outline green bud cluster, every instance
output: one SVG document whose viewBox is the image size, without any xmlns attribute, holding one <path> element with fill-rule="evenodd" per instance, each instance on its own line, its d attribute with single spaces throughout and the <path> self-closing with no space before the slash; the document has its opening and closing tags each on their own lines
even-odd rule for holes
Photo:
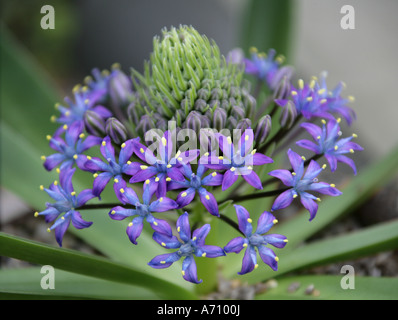
<svg viewBox="0 0 398 320">
<path fill-rule="evenodd" d="M 145 62 L 143 75 L 133 69 L 133 81 L 136 92 L 136 97 L 128 109 L 130 119 L 138 135 L 144 135 L 143 129 L 154 127 L 165 130 L 169 120 L 175 120 L 178 128 L 187 128 L 194 126 L 197 131 L 198 126 L 209 128 L 218 128 L 222 127 L 232 129 L 239 127 L 239 123 L 247 123 L 251 117 L 257 101 L 250 95 L 248 83 L 243 80 L 243 67 L 237 64 L 228 64 L 216 44 L 190 26 L 180 26 L 179 28 L 163 29 L 161 37 L 157 36 L 153 40 L 153 49 L 149 61 Z M 194 112 L 194 117 L 189 115 Z"/>
</svg>

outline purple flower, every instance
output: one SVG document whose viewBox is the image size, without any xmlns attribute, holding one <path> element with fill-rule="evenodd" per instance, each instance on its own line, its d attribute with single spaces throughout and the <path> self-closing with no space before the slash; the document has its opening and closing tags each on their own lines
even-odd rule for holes
<svg viewBox="0 0 398 320">
<path fill-rule="evenodd" d="M 91 110 L 97 113 L 101 118 L 106 119 L 113 115 L 110 111 L 103 106 L 99 105 L 95 105 L 97 98 L 93 99 L 92 96 L 90 99 L 89 92 L 86 86 L 82 89 L 78 88 L 73 90 L 74 96 L 74 101 L 68 97 L 65 97 L 65 101 L 68 105 L 68 107 L 58 104 L 56 105 L 56 109 L 62 114 L 57 118 L 52 119 L 57 122 L 63 124 L 60 128 L 56 130 L 55 137 L 62 133 L 65 129 L 73 123 L 78 122 L 84 125 L 84 115 L 86 111 Z"/>
<path fill-rule="evenodd" d="M 262 261 L 276 271 L 278 267 L 278 258 L 272 249 L 267 247 L 268 244 L 278 248 L 282 248 L 286 245 L 287 241 L 285 236 L 278 234 L 271 234 L 263 235 L 268 232 L 277 221 L 273 215 L 265 210 L 259 218 L 256 231 L 253 233 L 252 220 L 248 211 L 243 207 L 239 205 L 234 205 L 238 219 L 239 230 L 246 236 L 244 237 L 238 237 L 231 240 L 224 248 L 227 253 L 232 252 L 239 253 L 244 248 L 246 248 L 242 263 L 242 269 L 238 274 L 242 275 L 250 272 L 258 267 L 256 249 L 256 247 Z"/>
<path fill-rule="evenodd" d="M 205 244 L 205 239 L 210 230 L 210 225 L 206 224 L 198 229 L 194 230 L 191 239 L 191 230 L 187 212 L 186 212 L 178 218 L 176 225 L 180 238 L 182 241 L 181 243 L 176 236 L 169 237 L 165 235 L 154 231 L 153 239 L 163 247 L 170 249 L 179 249 L 176 252 L 164 254 L 155 257 L 147 264 L 150 266 L 157 269 L 166 268 L 170 266 L 181 258 L 184 258 L 182 265 L 182 275 L 185 280 L 197 284 L 202 282 L 202 280 L 198 280 L 196 263 L 194 257 L 194 256 L 201 257 L 213 258 L 226 255 L 223 249 L 219 247 Z"/>
<path fill-rule="evenodd" d="M 178 208 L 178 204 L 173 200 L 166 197 L 161 197 L 156 200 L 151 202 L 151 199 L 155 191 L 154 184 L 144 183 L 144 190 L 142 198 L 142 202 L 138 199 L 137 195 L 132 188 L 121 188 L 120 191 L 125 200 L 124 201 L 134 206 L 136 209 L 126 209 L 120 206 L 114 207 L 109 213 L 110 217 L 115 220 L 122 220 L 128 217 L 135 217 L 127 227 L 126 232 L 131 242 L 137 244 L 137 239 L 141 234 L 143 227 L 143 221 L 146 220 L 157 233 L 172 237 L 172 230 L 168 223 L 164 220 L 153 217 L 152 212 L 163 212 Z"/>
<path fill-rule="evenodd" d="M 226 137 L 222 135 L 218 135 L 220 141 L 219 145 L 224 155 L 217 157 L 216 155 L 207 153 L 200 159 L 200 163 L 204 164 L 206 167 L 217 170 L 226 170 L 223 177 L 222 186 L 222 190 L 224 191 L 233 185 L 240 175 L 252 186 L 258 189 L 262 189 L 261 181 L 257 174 L 254 171 L 252 166 L 262 165 L 273 162 L 273 160 L 265 155 L 260 153 L 256 153 L 256 150 L 252 150 L 253 142 L 253 130 L 247 129 L 240 139 L 239 144 L 236 148 L 230 137 Z"/>
<path fill-rule="evenodd" d="M 144 181 L 153 177 L 151 183 L 156 182 L 158 187 L 156 192 L 158 197 L 166 195 L 167 189 L 167 182 L 172 180 L 184 180 L 184 177 L 180 170 L 181 163 L 188 163 L 194 160 L 198 156 L 199 150 L 192 150 L 181 153 L 179 151 L 173 155 L 173 144 L 171 134 L 167 130 L 161 138 L 158 148 L 158 156 L 156 157 L 152 151 L 147 147 L 136 140 L 133 146 L 134 153 L 144 162 L 149 165 L 141 165 L 135 175 L 130 179 L 129 183 L 134 183 Z"/>
<path fill-rule="evenodd" d="M 76 168 L 72 168 L 60 172 L 60 184 L 56 181 L 50 185 L 48 189 L 41 186 L 42 190 L 46 191 L 49 196 L 55 200 L 55 203 L 47 203 L 45 211 L 37 212 L 36 211 L 35 216 L 44 215 L 47 223 L 56 220 L 48 230 L 48 231 L 55 230 L 55 236 L 59 246 L 62 246 L 63 237 L 71 222 L 75 228 L 80 229 L 89 227 L 92 223 L 83 220 L 80 214 L 76 209 L 84 205 L 86 202 L 95 197 L 92 193 L 92 189 L 85 189 L 77 195 L 72 184 L 72 178 Z"/>
<path fill-rule="evenodd" d="M 217 186 L 221 184 L 223 175 L 219 173 L 215 172 L 212 173 L 203 178 L 202 179 L 203 174 L 208 170 L 204 165 L 200 164 L 198 166 L 196 174 L 192 172 L 190 164 L 183 164 L 182 168 L 183 175 L 187 178 L 181 181 L 176 180 L 172 180 L 168 190 L 182 188 L 187 188 L 178 194 L 176 201 L 179 205 L 179 208 L 183 208 L 192 202 L 197 191 L 199 194 L 200 200 L 205 207 L 211 214 L 215 216 L 219 216 L 218 205 L 216 200 L 214 196 L 204 188 L 207 186 Z"/>
<path fill-rule="evenodd" d="M 251 48 L 251 59 L 244 59 L 245 68 L 245 72 L 252 75 L 256 76 L 260 80 L 266 82 L 271 89 L 275 89 L 278 84 L 281 77 L 276 76 L 280 70 L 280 66 L 283 62 L 284 58 L 281 54 L 276 57 L 275 58 L 276 52 L 274 49 L 270 49 L 267 55 L 264 53 L 258 53 L 256 48 Z M 275 78 L 278 78 L 278 81 L 275 81 Z"/>
<path fill-rule="evenodd" d="M 343 162 L 350 166 L 356 175 L 356 167 L 354 161 L 343 154 L 353 153 L 357 150 L 364 150 L 361 146 L 356 143 L 351 141 L 356 135 L 354 134 L 349 137 L 340 139 L 342 133 L 341 133 L 339 124 L 341 119 L 336 120 L 330 120 L 326 125 L 326 121 L 322 120 L 323 125 L 322 128 L 312 123 L 304 123 L 300 125 L 306 129 L 313 138 L 315 142 L 304 139 L 296 142 L 298 146 L 308 149 L 318 154 L 323 154 L 328 161 L 333 173 L 337 168 L 337 162 Z"/>
<path fill-rule="evenodd" d="M 82 134 L 83 128 L 82 123 L 76 122 L 69 127 L 67 129 L 65 133 L 65 140 L 60 137 L 52 137 L 48 136 L 50 147 L 58 152 L 43 158 L 45 158 L 44 166 L 46 170 L 50 171 L 61 164 L 60 168 L 61 172 L 67 168 L 72 168 L 75 163 L 82 170 L 86 170 L 84 164 L 87 159 L 87 156 L 83 155 L 83 152 L 96 145 L 100 144 L 101 138 L 89 135 L 85 138 L 84 132 Z"/>
<path fill-rule="evenodd" d="M 125 187 L 126 183 L 123 178 L 123 174 L 130 175 L 134 175 L 139 169 L 140 164 L 129 160 L 133 153 L 133 145 L 135 139 L 131 139 L 121 144 L 121 149 L 119 153 L 118 162 L 115 157 L 115 151 L 109 136 L 107 136 L 102 140 L 100 148 L 101 154 L 106 160 L 106 162 L 96 157 L 91 158 L 85 162 L 85 169 L 94 172 L 102 172 L 94 174 L 95 179 L 93 183 L 93 192 L 95 196 L 100 197 L 100 195 L 112 177 L 114 180 L 114 189 L 118 199 L 124 203 L 124 199 L 121 195 L 119 190 Z"/>
<path fill-rule="evenodd" d="M 325 168 L 320 166 L 316 161 L 312 160 L 311 161 L 304 175 L 304 159 L 290 149 L 288 151 L 288 156 L 294 172 L 282 169 L 269 172 L 269 175 L 273 176 L 281 180 L 286 186 L 291 187 L 279 195 L 275 200 L 272 207 L 272 211 L 282 209 L 288 207 L 294 199 L 299 196 L 302 204 L 310 213 L 310 221 L 314 218 L 317 212 L 318 208 L 316 201 L 320 201 L 320 199 L 309 193 L 306 191 L 313 191 L 332 196 L 337 196 L 342 194 L 334 185 L 323 182 L 318 182 L 317 176 Z"/>
</svg>

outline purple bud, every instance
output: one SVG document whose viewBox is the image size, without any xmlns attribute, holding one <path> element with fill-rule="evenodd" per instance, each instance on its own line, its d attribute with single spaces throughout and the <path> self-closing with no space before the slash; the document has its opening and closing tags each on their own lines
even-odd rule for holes
<svg viewBox="0 0 398 320">
<path fill-rule="evenodd" d="M 240 48 L 236 48 L 232 50 L 227 54 L 226 60 L 228 64 L 234 64 L 243 65 L 244 61 L 244 53 L 242 49 Z"/>
<path fill-rule="evenodd" d="M 247 129 L 250 129 L 251 127 L 251 120 L 247 118 L 243 118 L 245 119 L 240 120 L 237 125 L 237 129 L 240 129 L 242 133 Z"/>
<path fill-rule="evenodd" d="M 261 117 L 256 126 L 254 134 L 254 138 L 256 142 L 256 145 L 259 145 L 265 142 L 271 130 L 271 126 L 272 122 L 271 117 L 268 115 L 264 115 L 266 116 Z"/>
<path fill-rule="evenodd" d="M 128 102 L 132 94 L 132 83 L 129 77 L 120 70 L 116 69 L 112 71 L 111 76 L 109 82 L 109 92 L 112 105 L 120 107 L 125 106 Z"/>
<path fill-rule="evenodd" d="M 195 111 L 193 111 L 189 113 L 185 121 L 185 127 L 188 129 L 194 130 L 196 133 L 197 134 L 198 134 L 202 126 L 202 116 L 199 112 Z"/>
<path fill-rule="evenodd" d="M 288 76 L 284 76 L 281 81 L 277 85 L 273 94 L 273 98 L 275 99 L 279 99 L 283 100 L 288 98 L 287 97 L 290 95 L 291 89 L 290 79 Z"/>
<path fill-rule="evenodd" d="M 280 123 L 283 128 L 288 129 L 292 126 L 297 116 L 297 110 L 293 102 L 289 100 L 283 108 L 280 117 Z"/>
<path fill-rule="evenodd" d="M 225 127 L 227 117 L 227 113 L 224 109 L 220 108 L 216 108 L 214 111 L 213 116 L 213 128 L 214 128 L 219 131 Z"/>
<path fill-rule="evenodd" d="M 100 137 L 104 137 L 105 135 L 105 122 L 103 118 L 97 113 L 96 112 L 91 110 L 87 110 L 85 113 L 83 118 L 86 130 L 89 134 Z"/>
<path fill-rule="evenodd" d="M 120 121 L 113 117 L 109 118 L 108 118 L 105 125 L 105 129 L 106 133 L 116 144 L 120 144 L 127 139 L 127 131 L 123 124 Z"/>
</svg>

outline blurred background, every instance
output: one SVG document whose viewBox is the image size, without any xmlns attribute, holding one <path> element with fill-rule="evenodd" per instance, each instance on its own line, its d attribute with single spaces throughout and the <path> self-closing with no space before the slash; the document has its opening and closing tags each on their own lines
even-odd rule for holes
<svg viewBox="0 0 398 320">
<path fill-rule="evenodd" d="M 287 63 L 295 67 L 297 76 L 305 80 L 324 71 L 328 71 L 328 85 L 332 87 L 342 80 L 347 84 L 344 94 L 356 97 L 353 107 L 356 111 L 358 119 L 346 133 L 356 132 L 359 136 L 359 142 L 366 149 L 359 157 L 363 163 L 380 158 L 398 144 L 396 89 L 398 66 L 396 61 L 398 21 L 398 1 L 390 0 L 331 0 L 266 0 L 270 10 L 256 11 L 256 1 L 244 0 L 151 0 L 141 1 L 115 0 L 83 0 L 75 1 L 55 0 L 7 0 L 2 2 L 1 14 L 4 25 L 38 61 L 61 92 L 61 97 L 69 95 L 73 86 L 78 83 L 96 67 L 103 69 L 109 68 L 114 62 L 119 62 L 126 73 L 132 67 L 140 71 L 152 48 L 152 37 L 161 33 L 161 28 L 185 24 L 192 25 L 201 33 L 215 40 L 223 54 L 236 47 L 243 47 L 247 54 L 249 46 L 256 46 L 262 52 L 272 47 L 287 57 Z M 27 207 L 18 199 L 2 190 L 1 207 L 1 222 L 6 223 L 26 213 Z M 55 29 L 44 30 L 39 26 L 43 15 L 39 12 L 43 5 L 52 5 L 55 10 Z M 340 8 L 348 4 L 355 9 L 355 29 L 344 30 L 340 23 L 344 15 Z M 264 20 L 272 30 L 265 31 L 261 25 L 251 25 L 246 21 L 254 14 L 264 16 Z M 283 41 L 277 36 L 284 33 Z M 280 11 L 275 16 L 275 7 Z M 275 36 L 266 38 L 267 33 Z"/>
</svg>

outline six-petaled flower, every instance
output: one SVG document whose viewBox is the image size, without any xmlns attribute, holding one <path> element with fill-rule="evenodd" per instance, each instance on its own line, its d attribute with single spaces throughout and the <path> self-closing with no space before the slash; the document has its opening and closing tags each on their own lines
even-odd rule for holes
<svg viewBox="0 0 398 320">
<path fill-rule="evenodd" d="M 283 248 L 286 244 L 288 242 L 285 236 L 278 234 L 265 234 L 277 223 L 277 219 L 270 213 L 265 210 L 259 218 L 257 224 L 257 228 L 255 232 L 253 232 L 252 220 L 248 211 L 243 207 L 239 205 L 234 205 L 235 207 L 238 220 L 239 230 L 243 233 L 245 237 L 237 237 L 231 240 L 224 248 L 225 252 L 229 253 L 230 252 L 239 253 L 242 249 L 246 248 L 242 263 L 241 271 L 237 273 L 241 275 L 251 272 L 258 267 L 256 248 L 262 261 L 276 271 L 278 267 L 278 258 L 273 250 L 266 245 L 271 245 L 277 248 Z"/>
<path fill-rule="evenodd" d="M 160 255 L 153 258 L 148 264 L 150 266 L 157 269 L 170 267 L 175 262 L 182 258 L 184 259 L 182 265 L 182 274 L 184 279 L 190 282 L 198 284 L 202 282 L 202 280 L 198 280 L 196 263 L 194 257 L 201 257 L 214 258 L 226 255 L 225 254 L 224 250 L 218 246 L 208 245 L 205 244 L 205 240 L 211 228 L 209 224 L 204 225 L 198 229 L 194 230 L 191 237 L 191 229 L 187 212 L 186 212 L 178 218 L 176 225 L 181 241 L 175 236 L 169 237 L 167 235 L 156 232 L 153 235 L 153 239 L 163 247 L 167 249 L 179 249 L 177 251 Z"/>
</svg>

